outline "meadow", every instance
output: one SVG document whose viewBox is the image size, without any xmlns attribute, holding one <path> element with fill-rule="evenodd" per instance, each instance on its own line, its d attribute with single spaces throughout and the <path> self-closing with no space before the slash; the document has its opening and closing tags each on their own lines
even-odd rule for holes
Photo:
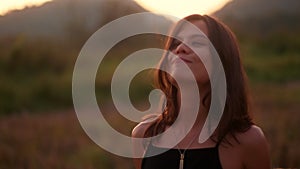
<svg viewBox="0 0 300 169">
<path fill-rule="evenodd" d="M 133 168 L 132 159 L 119 157 L 103 150 L 89 139 L 79 124 L 72 106 L 71 84 L 73 67 L 80 48 L 83 44 L 81 40 L 68 42 L 48 39 L 32 39 L 25 36 L 19 36 L 12 38 L 2 38 L 0 44 L 0 125 L 0 169 L 35 169 L 42 168 L 75 169 L 79 168 L 96 169 L 129 169 Z M 241 41 L 241 48 L 243 63 L 249 78 L 249 86 L 252 99 L 252 110 L 255 122 L 262 128 L 270 144 L 270 149 L 273 167 L 300 167 L 300 148 L 298 144 L 300 140 L 299 124 L 300 120 L 300 57 L 297 47 L 285 47 L 284 50 L 275 45 L 263 45 L 267 42 Z M 128 135 L 135 124 L 119 118 L 112 106 L 109 90 L 109 77 L 101 76 L 96 80 L 96 92 L 98 100 L 107 112 L 114 115 L 107 116 L 108 121 L 117 129 Z M 139 91 L 132 94 L 133 100 L 137 105 L 145 105 L 150 88 L 144 81 L 149 77 L 141 75 L 133 86 L 132 91 Z M 149 44 L 142 45 L 137 48 L 131 46 L 130 50 L 120 44 L 116 51 L 109 54 L 104 72 L 111 72 L 117 63 L 123 58 L 118 55 L 126 56 L 130 52 L 149 46 Z"/>
</svg>

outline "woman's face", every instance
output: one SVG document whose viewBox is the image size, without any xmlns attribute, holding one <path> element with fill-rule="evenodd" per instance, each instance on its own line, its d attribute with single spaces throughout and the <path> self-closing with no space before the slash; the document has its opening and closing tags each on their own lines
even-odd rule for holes
<svg viewBox="0 0 300 169">
<path fill-rule="evenodd" d="M 179 61 L 182 61 L 188 66 L 194 75 L 196 81 L 200 86 L 209 83 L 209 78 L 208 73 L 211 68 L 211 56 L 209 39 L 207 38 L 208 34 L 208 30 L 207 26 L 204 21 L 199 20 L 191 22 L 204 33 L 203 34 L 188 25 L 183 25 L 182 28 L 177 35 L 179 38 L 179 40 L 175 39 L 172 42 L 170 48 L 171 52 L 175 55 L 168 55 L 168 62 L 172 77 L 177 76 L 182 80 L 186 82 L 191 81 L 192 77 L 188 77 L 183 68 Z M 208 71 L 205 71 L 207 67 Z M 193 48 L 194 50 L 190 49 Z"/>
</svg>

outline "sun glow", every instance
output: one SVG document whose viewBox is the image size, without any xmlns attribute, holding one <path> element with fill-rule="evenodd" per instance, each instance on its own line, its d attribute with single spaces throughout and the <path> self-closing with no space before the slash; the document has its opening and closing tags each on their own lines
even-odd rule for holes
<svg viewBox="0 0 300 169">
<path fill-rule="evenodd" d="M 231 1 L 232 0 L 134 0 L 137 2 L 147 9 L 156 13 L 159 13 L 171 15 L 180 18 L 182 18 L 188 15 L 193 14 L 210 14 L 224 6 L 227 2 Z"/>
<path fill-rule="evenodd" d="M 5 14 L 11 10 L 24 9 L 22 8 L 33 6 L 37 6 L 42 4 L 48 1 L 52 1 L 50 0 L 1 0 L 0 3 L 0 15 L 4 15 Z"/>
<path fill-rule="evenodd" d="M 153 12 L 158 13 L 171 15 L 180 18 L 182 18 L 188 15 L 193 14 L 210 14 L 219 9 L 231 0 L 134 0 L 145 8 Z M 10 10 L 21 9 L 25 8 L 27 6 L 40 5 L 48 1 L 53 1 L 51 0 L 1 0 L 0 3 L 0 15 L 3 15 L 10 11 Z"/>
</svg>

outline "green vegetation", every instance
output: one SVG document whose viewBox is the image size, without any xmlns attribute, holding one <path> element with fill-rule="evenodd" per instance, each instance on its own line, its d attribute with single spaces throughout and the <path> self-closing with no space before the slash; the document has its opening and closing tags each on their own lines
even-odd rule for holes
<svg viewBox="0 0 300 169">
<path fill-rule="evenodd" d="M 1 79 L 0 88 L 0 115 L 5 114 L 16 113 L 26 111 L 32 111 L 54 109 L 69 106 L 72 104 L 71 97 L 71 75 L 75 57 L 71 56 L 73 55 L 72 50 L 67 50 L 68 46 L 62 46 L 60 42 L 56 42 L 50 39 L 30 39 L 22 36 L 15 38 L 2 40 L 1 44 L 4 44 L 0 50 L 1 55 L 0 64 L 1 65 L 0 70 Z M 64 49 L 61 47 L 67 47 Z"/>
<path fill-rule="evenodd" d="M 251 44 L 247 43 L 248 44 L 242 44 L 242 52 L 244 64 L 247 73 L 252 83 L 285 83 L 292 82 L 300 80 L 300 59 L 299 52 L 291 50 L 287 50 L 286 52 L 277 52 L 277 47 L 272 48 L 270 47 L 267 48 L 252 42 Z"/>
<path fill-rule="evenodd" d="M 76 48 L 65 42 L 48 39 L 31 39 L 24 36 L 20 36 L 16 38 L 2 39 L 0 52 L 1 56 L 0 63 L 0 73 L 1 77 L 0 90 L 0 114 L 7 114 L 25 112 L 38 112 L 42 110 L 54 110 L 73 106 L 72 105 L 71 88 L 73 67 L 80 48 Z M 300 59 L 297 48 L 288 49 L 284 51 L 278 52 L 278 45 L 267 47 L 263 46 L 268 42 L 248 42 L 241 42 L 241 49 L 243 62 L 251 84 L 281 84 L 292 83 L 300 81 Z M 129 54 L 137 50 L 147 47 L 162 47 L 148 43 L 138 46 L 133 47 L 127 42 L 122 42 L 114 48 L 107 55 L 100 66 L 96 82 L 96 90 L 97 96 L 105 101 L 110 98 L 110 81 L 115 68 L 121 60 Z M 139 92 L 131 92 L 134 100 L 144 102 L 151 88 L 145 81 L 151 79 L 149 74 L 145 73 L 143 77 L 131 84 L 135 87 L 130 90 Z M 133 45 L 134 40 L 130 40 Z M 275 43 L 270 40 L 270 44 Z M 137 38 L 136 40 L 145 40 Z M 290 42 L 285 43 L 290 44 Z"/>
</svg>

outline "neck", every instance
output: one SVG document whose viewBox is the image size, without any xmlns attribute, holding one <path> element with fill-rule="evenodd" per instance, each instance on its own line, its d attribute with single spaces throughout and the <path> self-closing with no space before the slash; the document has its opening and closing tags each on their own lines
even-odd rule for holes
<svg viewBox="0 0 300 169">
<path fill-rule="evenodd" d="M 192 133 L 196 132 L 200 132 L 204 124 L 209 110 L 210 104 L 210 93 L 211 91 L 210 84 L 204 85 L 200 85 L 198 84 L 200 99 L 199 108 L 197 116 L 194 124 L 189 132 L 193 132 Z M 194 100 L 184 100 L 184 103 L 186 106 L 184 110 L 189 111 L 189 107 L 191 103 L 192 105 Z M 181 94 L 179 90 L 178 89 L 177 96 L 177 102 L 180 108 L 181 104 Z M 186 90 L 185 89 L 186 94 L 185 92 L 186 95 L 190 95 L 196 91 Z M 182 124 L 185 124 L 190 125 L 189 121 L 185 123 Z M 189 113 L 187 112 L 178 112 L 181 113 Z M 187 86 L 186 86 L 187 88 L 189 87 Z M 194 98 L 189 98 L 192 99 Z"/>
</svg>

